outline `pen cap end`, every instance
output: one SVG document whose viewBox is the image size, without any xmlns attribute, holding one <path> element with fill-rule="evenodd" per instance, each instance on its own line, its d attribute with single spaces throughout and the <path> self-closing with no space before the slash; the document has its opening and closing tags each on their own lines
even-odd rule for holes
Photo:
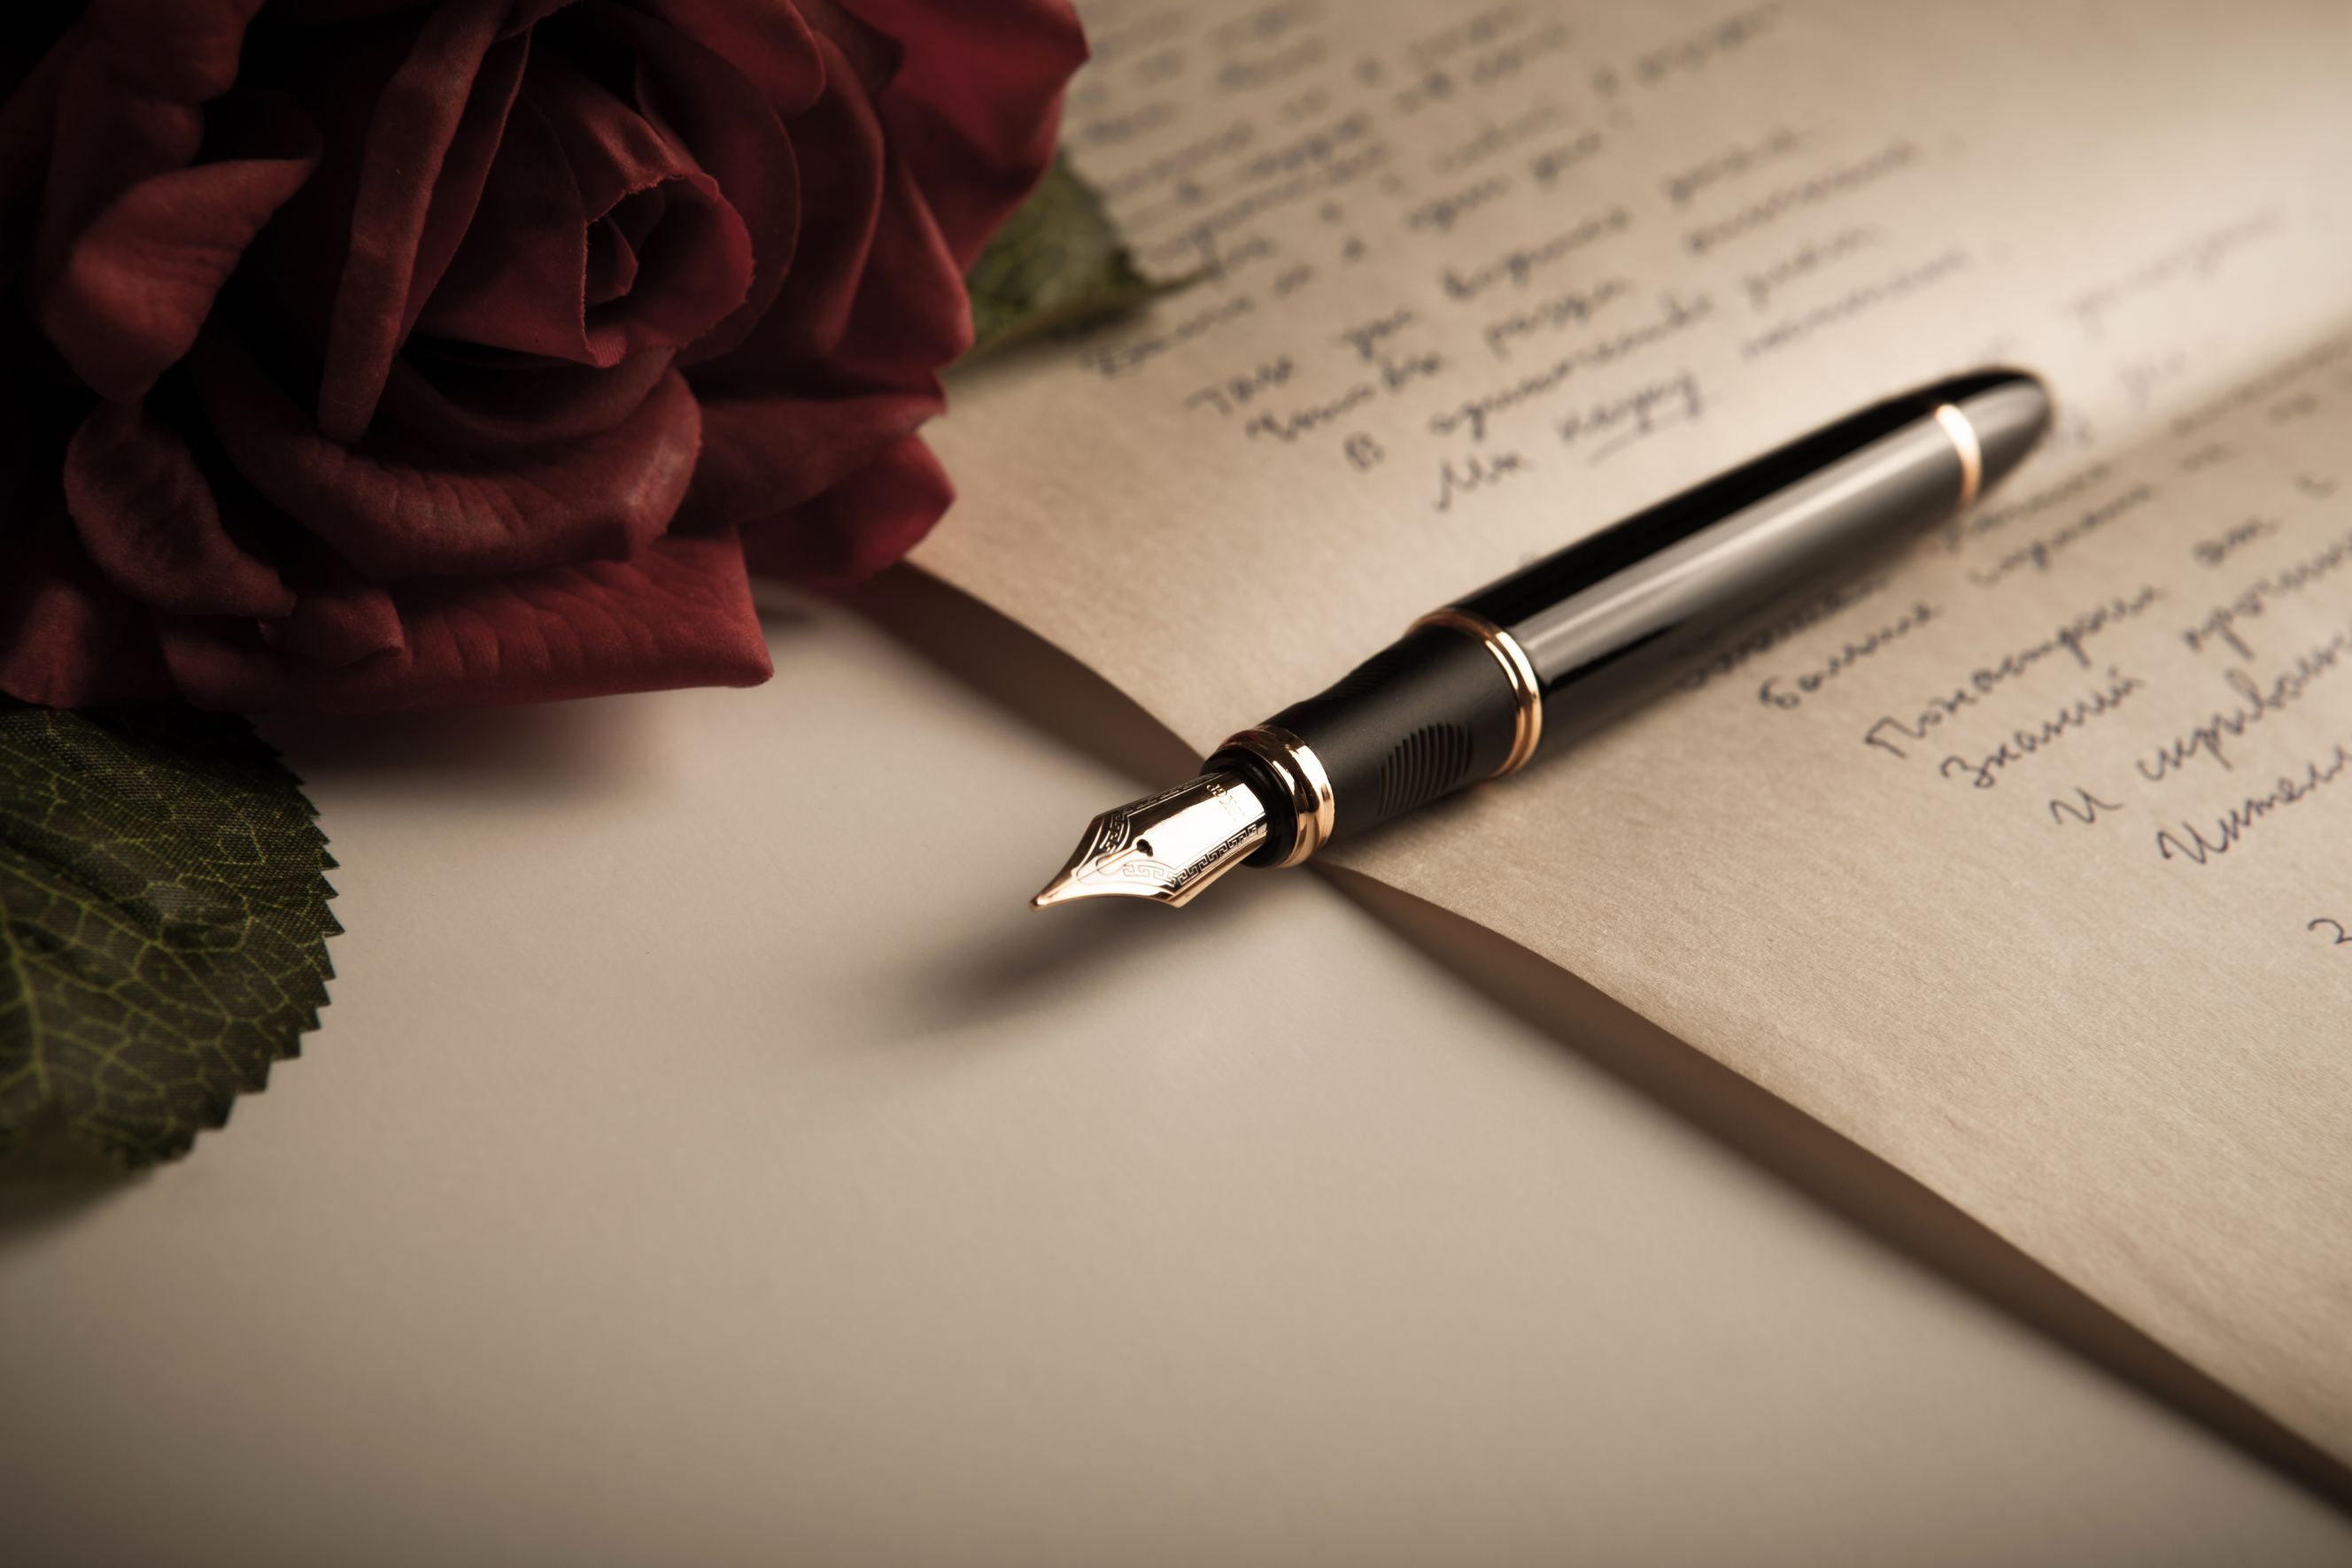
<svg viewBox="0 0 2352 1568">
<path fill-rule="evenodd" d="M 1979 493 L 1989 490 L 2021 465 L 2051 424 L 2054 403 L 2041 381 L 2020 371 L 1960 399 L 1957 406 L 1973 429 L 1981 453 L 1982 472 Z"/>
</svg>

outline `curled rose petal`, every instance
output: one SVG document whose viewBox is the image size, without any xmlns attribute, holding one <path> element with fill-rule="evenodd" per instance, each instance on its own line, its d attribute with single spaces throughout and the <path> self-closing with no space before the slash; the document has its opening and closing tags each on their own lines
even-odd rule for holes
<svg viewBox="0 0 2352 1568">
<path fill-rule="evenodd" d="M 251 711 L 392 711 L 509 705 L 677 686 L 755 685 L 772 673 L 738 547 L 725 537 L 661 538 L 631 560 L 571 566 L 498 579 L 439 580 L 397 585 L 385 591 L 399 618 L 401 647 L 355 663 L 324 664 L 271 649 L 247 623 L 170 619 L 162 624 L 163 642 L 173 679 L 199 706 Z"/>
<path fill-rule="evenodd" d="M 882 389 L 938 397 L 935 371 L 959 355 L 971 342 L 970 308 L 960 271 L 907 164 L 888 149 L 871 103 L 854 89 L 828 87 L 804 133 L 834 151 L 824 166 L 803 176 L 807 210 L 824 220 L 803 234 L 793 269 L 773 308 L 738 351 L 693 370 L 695 384 L 709 396 L 787 385 L 804 396 L 826 392 L 848 397 Z M 848 68 L 828 38 L 819 43 L 836 64 L 835 83 L 851 80 Z"/>
<path fill-rule="evenodd" d="M 172 682 L 160 657 L 150 614 L 112 588 L 89 561 L 62 513 L 41 522 L 0 528 L 0 692 L 25 701 L 64 708 L 158 699 L 172 693 Z"/>
<path fill-rule="evenodd" d="M 289 20 L 310 23 L 364 20 L 402 11 L 425 9 L 436 0 L 276 0 L 272 6 L 273 16 Z"/>
<path fill-rule="evenodd" d="M 74 236 L 122 192 L 146 180 L 188 164 L 195 158 L 205 131 L 202 105 L 226 93 L 234 85 L 246 30 L 263 0 L 91 0 L 63 47 L 70 48 L 39 225 L 37 252 L 43 275 L 56 271 Z"/>
<path fill-rule="evenodd" d="M 396 655 L 405 651 L 406 636 L 392 593 L 358 577 L 344 565 L 331 570 L 330 580 L 305 584 L 291 615 L 281 621 L 264 622 L 259 629 L 263 643 L 273 651 L 312 664 L 339 668 L 383 655 Z"/>
<path fill-rule="evenodd" d="M 470 232 L 416 325 L 425 332 L 463 342 L 608 368 L 635 354 L 692 344 L 743 303 L 753 281 L 752 245 L 744 223 L 689 152 L 574 65 L 557 61 L 538 63 L 528 75 Z"/>
<path fill-rule="evenodd" d="M 898 385 L 918 365 L 927 384 L 936 368 L 951 361 L 971 345 L 972 334 L 970 304 L 960 268 L 904 161 L 893 157 L 884 172 L 882 199 L 862 283 L 854 300 L 847 327 L 833 351 L 833 369 L 845 382 Z"/>
<path fill-rule="evenodd" d="M 842 0 L 844 7 L 886 35 L 908 42 L 903 64 L 880 99 L 893 142 L 908 157 L 961 273 L 969 269 L 990 236 L 1034 187 L 1051 160 L 1058 128 L 1062 85 L 1087 57 L 1084 32 L 1067 0 L 1013 0 L 980 6 L 966 0 Z"/>
<path fill-rule="evenodd" d="M 905 554 L 929 532 L 954 498 L 954 490 L 942 466 L 919 436 L 908 436 L 889 447 L 880 457 L 797 507 L 746 527 L 744 551 L 753 570 L 824 588 L 843 587 L 861 581 Z"/>
<path fill-rule="evenodd" d="M 815 105 L 793 126 L 793 145 L 824 149 L 823 158 L 802 158 L 799 193 L 803 222 L 789 273 L 773 305 L 732 353 L 694 367 L 697 388 L 751 384 L 765 388 L 793 384 L 807 369 L 819 368 L 845 330 L 883 211 L 884 174 L 888 156 L 880 120 L 832 39 L 816 40 L 828 66 L 826 89 Z"/>
<path fill-rule="evenodd" d="M 624 421 L 668 374 L 674 357 L 656 350 L 635 357 L 606 371 L 566 364 L 488 368 L 404 355 L 387 381 L 379 415 L 413 438 L 448 450 L 498 453 L 586 441 Z"/>
<path fill-rule="evenodd" d="M 541 110 L 525 98 L 509 114 L 499 152 L 485 180 L 476 222 L 416 320 L 425 333 L 457 343 L 504 350 L 520 354 L 592 362 L 583 319 L 582 284 L 587 259 L 588 217 L 580 193 L 564 163 L 559 139 Z"/>
<path fill-rule="evenodd" d="M 824 70 L 807 24 L 793 5 L 745 6 L 737 0 L 645 0 L 644 10 L 667 25 L 673 38 L 744 78 L 759 89 L 775 114 L 788 119 L 807 110 L 824 87 Z M 634 31 L 634 42 L 649 42 L 650 30 Z"/>
<path fill-rule="evenodd" d="M 716 182 L 746 227 L 754 260 L 750 286 L 730 317 L 696 341 L 683 356 L 688 365 L 719 357 L 739 344 L 772 309 L 795 259 L 803 205 L 800 160 L 781 115 L 803 113 L 823 89 L 825 71 L 814 40 L 794 19 L 788 37 L 778 20 L 761 21 L 755 30 L 779 36 L 722 54 L 683 33 L 622 13 L 612 19 L 636 56 L 635 107 L 649 120 L 687 149 Z M 729 27 L 706 35 L 718 43 L 733 40 Z M 785 58 L 787 47 L 805 51 L 805 59 Z"/>
<path fill-rule="evenodd" d="M 71 52 L 71 45 L 61 42 L 47 50 L 19 82 L 0 99 L 0 290 L 8 288 L 27 257 L 31 220 L 26 213 L 32 208 L 51 158 L 51 146 L 61 91 Z"/>
<path fill-rule="evenodd" d="M 799 506 L 872 463 L 940 412 L 943 402 L 936 392 L 890 392 L 855 397 L 710 397 L 702 402 L 704 444 L 691 489 L 678 514 L 676 526 L 700 530 L 734 527 Z"/>
<path fill-rule="evenodd" d="M 745 523 L 809 501 L 877 459 L 945 406 L 934 371 L 971 342 L 969 307 L 959 273 L 904 163 L 885 157 L 886 163 L 871 176 L 871 216 L 854 255 L 843 253 L 838 234 L 808 239 L 802 261 L 815 276 L 794 274 L 772 316 L 737 355 L 692 373 L 705 403 L 705 454 L 682 515 L 694 528 Z M 795 368 L 790 394 L 753 392 L 763 364 Z M 841 105 L 845 124 L 860 123 L 863 99 Z"/>
<path fill-rule="evenodd" d="M 691 478 L 700 438 L 699 410 L 682 378 L 671 371 L 628 416 L 605 432 L 580 441 L 507 452 L 435 455 L 434 462 L 413 461 L 391 451 L 347 447 L 320 435 L 308 416 L 240 347 L 207 339 L 191 361 L 223 444 L 240 472 L 260 493 L 374 580 L 527 571 L 572 561 L 628 557 L 667 528 Z"/>
<path fill-rule="evenodd" d="M 38 314 L 43 329 L 84 382 L 106 398 L 131 403 L 145 396 L 160 375 L 186 353 L 213 308 L 216 296 L 261 228 L 308 178 L 319 161 L 316 143 L 305 126 L 282 125 L 274 139 L 289 144 L 282 155 L 227 160 L 161 173 L 131 187 L 94 218 L 66 252 L 59 275 L 39 297 Z"/>
<path fill-rule="evenodd" d="M 185 612 L 279 617 L 293 611 L 294 599 L 274 568 L 236 541 L 225 527 L 215 496 L 180 434 L 137 405 L 108 403 L 95 409 L 79 428 L 68 449 L 63 480 L 68 507 L 89 555 L 120 590 L 152 608 Z"/>
<path fill-rule="evenodd" d="M 460 139 L 461 125 L 506 121 L 506 103 L 498 93 L 473 90 L 506 17 L 506 0 L 447 0 L 424 20 L 412 49 L 376 100 L 362 163 L 346 264 L 330 321 L 318 410 L 319 427 L 334 440 L 355 442 L 368 427 L 391 364 L 407 329 L 423 243 L 430 232 L 456 235 L 470 220 L 496 135 Z M 481 147 L 485 152 L 470 179 L 441 179 L 452 145 Z M 497 85 L 509 98 L 521 73 L 522 46 L 518 42 Z"/>
</svg>

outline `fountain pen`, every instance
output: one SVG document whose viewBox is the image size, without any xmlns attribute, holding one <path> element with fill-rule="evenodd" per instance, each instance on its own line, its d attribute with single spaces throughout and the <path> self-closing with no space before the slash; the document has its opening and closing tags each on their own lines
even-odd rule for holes
<svg viewBox="0 0 2352 1568">
<path fill-rule="evenodd" d="M 1032 901 L 1037 908 L 1105 895 L 1183 905 L 1235 866 L 1296 867 L 1337 838 L 1365 831 L 1472 783 L 1517 772 L 1539 753 L 1609 722 L 1651 694 L 1739 618 L 1864 558 L 1924 525 L 1965 509 L 2021 462 L 2049 423 L 2052 405 L 2040 382 L 2021 372 L 1995 369 L 1948 381 L 1871 406 L 1614 524 L 1416 621 L 1404 635 L 1324 691 L 1233 736 L 1208 757 L 1198 778 L 1097 816 L 1066 865 Z"/>
</svg>

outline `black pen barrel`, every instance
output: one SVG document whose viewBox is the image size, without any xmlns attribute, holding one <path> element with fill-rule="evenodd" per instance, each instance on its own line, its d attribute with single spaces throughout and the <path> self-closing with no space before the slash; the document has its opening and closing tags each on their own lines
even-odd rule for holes
<svg viewBox="0 0 2352 1568">
<path fill-rule="evenodd" d="M 1722 632 L 1731 621 L 1799 586 L 1823 587 L 1887 547 L 1964 507 L 2021 458 L 2046 420 L 2047 401 L 2030 377 L 1990 371 L 1875 404 L 1612 525 L 1461 600 L 1459 606 L 1507 630 L 1528 654 L 1548 698 L 1572 699 L 1579 712 L 1641 671 L 1672 664 Z M 1562 711 L 1551 738 L 1567 738 L 1575 716 Z"/>
<path fill-rule="evenodd" d="M 2038 382 L 2017 372 L 1990 371 L 1874 405 L 1626 518 L 1439 611 L 1331 687 L 1234 737 L 1209 759 L 1212 767 L 1243 773 L 1261 797 L 1278 803 L 1259 863 L 1295 863 L 1330 839 L 1364 831 L 1465 785 L 1517 769 L 1542 749 L 1606 724 L 1645 697 L 1739 620 L 1801 586 L 1822 590 L 1900 539 L 1963 508 L 2021 461 L 2048 423 L 2049 403 Z"/>
</svg>

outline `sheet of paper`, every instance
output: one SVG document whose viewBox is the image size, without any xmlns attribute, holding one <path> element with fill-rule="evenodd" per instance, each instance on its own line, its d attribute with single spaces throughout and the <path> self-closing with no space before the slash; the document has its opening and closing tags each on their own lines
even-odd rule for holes
<svg viewBox="0 0 2352 1568">
<path fill-rule="evenodd" d="M 1635 507 L 1880 395 L 1994 360 L 2043 373 L 2064 408 L 2057 438 L 2000 493 L 1878 575 L 1755 626 L 1635 722 L 1363 841 L 1345 860 L 1541 952 L 1894 1161 L 2343 1458 L 2352 1451 L 2352 10 L 2333 5 L 1571 5 L 1524 0 L 1470 9 L 1369 0 L 1160 5 L 1091 5 L 1097 57 L 1073 99 L 1070 137 L 1152 268 L 1203 276 L 1139 323 L 973 378 L 939 440 L 966 500 L 918 559 L 1091 663 L 1201 747 L 1338 675 L 1423 611 Z"/>
</svg>

